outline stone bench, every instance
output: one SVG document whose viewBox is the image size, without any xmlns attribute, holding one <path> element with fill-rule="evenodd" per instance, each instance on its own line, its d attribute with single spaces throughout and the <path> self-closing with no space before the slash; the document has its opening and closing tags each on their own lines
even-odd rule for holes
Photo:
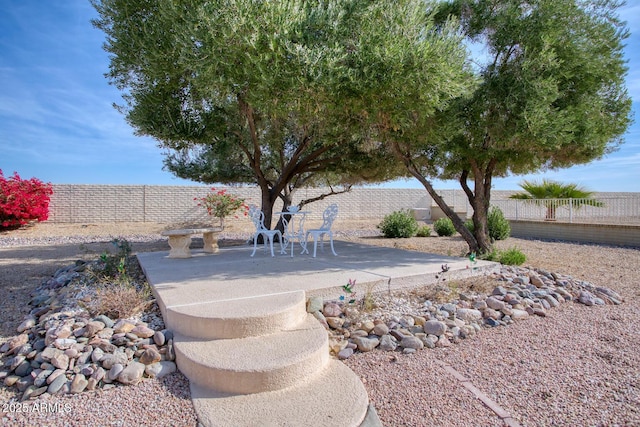
<svg viewBox="0 0 640 427">
<path fill-rule="evenodd" d="M 209 253 L 215 253 L 219 251 L 217 235 L 223 230 L 219 227 L 212 227 L 210 228 L 198 228 L 184 229 L 168 230 L 161 233 L 162 236 L 168 236 L 169 240 L 168 242 L 171 249 L 169 254 L 169 258 L 187 258 L 191 257 L 190 246 L 192 235 L 202 234 L 204 242 L 204 252 Z"/>
</svg>

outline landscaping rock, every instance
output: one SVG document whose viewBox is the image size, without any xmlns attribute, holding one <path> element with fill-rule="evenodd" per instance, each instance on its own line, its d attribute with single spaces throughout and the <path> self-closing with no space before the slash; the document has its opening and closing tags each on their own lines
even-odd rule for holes
<svg viewBox="0 0 640 427">
<path fill-rule="evenodd" d="M 155 363 L 145 366 L 145 374 L 152 378 L 161 378 L 177 371 L 177 367 L 175 363 L 170 361 L 162 361 Z"/>
<path fill-rule="evenodd" d="M 435 320 L 430 320 L 425 323 L 424 327 L 424 332 L 431 335 L 440 336 L 446 332 L 447 328 L 446 324 L 443 322 Z"/>
<path fill-rule="evenodd" d="M 145 369 L 145 365 L 142 363 L 133 361 L 126 367 L 120 373 L 117 378 L 120 383 L 128 385 L 138 383 L 141 379 L 144 373 Z"/>
</svg>

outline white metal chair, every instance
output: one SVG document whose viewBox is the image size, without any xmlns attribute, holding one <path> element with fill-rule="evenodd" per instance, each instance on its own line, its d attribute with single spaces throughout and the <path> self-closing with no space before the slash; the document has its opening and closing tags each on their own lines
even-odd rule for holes
<svg viewBox="0 0 640 427">
<path fill-rule="evenodd" d="M 283 235 L 284 239 L 284 246 L 281 253 L 285 253 L 288 245 L 291 245 L 291 256 L 292 258 L 296 240 L 300 245 L 303 251 L 300 253 L 305 253 L 306 249 L 306 237 L 304 229 L 305 214 L 294 214 L 288 215 L 283 215 L 282 218 L 285 231 Z"/>
<path fill-rule="evenodd" d="M 333 255 L 338 256 L 334 249 L 333 240 L 333 234 L 331 230 L 332 225 L 338 214 L 338 205 L 333 204 L 327 207 L 323 213 L 323 223 L 320 228 L 307 230 L 305 240 L 308 243 L 309 236 L 312 236 L 314 241 L 313 253 L 313 257 L 316 257 L 318 239 L 321 244 L 321 249 L 323 249 L 324 239 L 325 235 L 329 237 L 330 244 Z M 308 253 L 306 245 L 302 253 Z"/>
<path fill-rule="evenodd" d="M 256 230 L 253 236 L 254 244 L 254 248 L 251 257 L 254 256 L 257 249 L 257 244 L 259 236 L 264 236 L 264 241 L 265 249 L 267 242 L 269 243 L 272 257 L 275 257 L 273 246 L 274 237 L 278 236 L 281 247 L 281 253 L 282 251 L 282 233 L 278 230 L 271 230 L 265 227 L 264 222 L 264 214 L 256 205 L 251 205 L 249 208 L 249 216 L 256 228 Z"/>
</svg>

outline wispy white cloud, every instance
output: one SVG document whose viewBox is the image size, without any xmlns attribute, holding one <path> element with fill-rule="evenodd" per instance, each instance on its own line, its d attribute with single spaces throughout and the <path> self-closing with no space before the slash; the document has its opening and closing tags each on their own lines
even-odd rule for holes
<svg viewBox="0 0 640 427">
<path fill-rule="evenodd" d="M 162 171 L 162 154 L 153 139 L 135 137 L 132 130 L 118 112 L 113 109 L 112 102 L 121 102 L 120 93 L 108 83 L 103 74 L 108 71 L 108 58 L 102 47 L 104 34 L 92 27 L 89 20 L 96 15 L 87 0 L 44 1 L 40 0 L 0 0 L 0 125 L 0 168 L 9 173 L 16 169 L 22 176 L 37 176 L 53 182 L 175 184 L 172 175 Z M 618 152 L 592 164 L 549 173 L 544 176 L 570 182 L 579 182 L 600 191 L 640 191 L 640 122 L 627 133 L 627 141 Z M 621 17 L 627 20 L 631 33 L 625 52 L 631 66 L 626 84 L 638 107 L 640 99 L 640 3 L 629 0 L 630 5 L 621 10 Z M 495 180 L 496 188 L 515 189 L 523 177 L 510 177 Z M 438 188 L 459 188 L 458 183 L 437 181 Z M 417 181 L 403 181 L 395 185 L 421 187 Z"/>
</svg>

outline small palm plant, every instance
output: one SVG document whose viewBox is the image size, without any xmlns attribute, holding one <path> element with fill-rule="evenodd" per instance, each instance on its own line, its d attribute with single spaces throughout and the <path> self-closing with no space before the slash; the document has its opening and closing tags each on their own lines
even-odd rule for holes
<svg viewBox="0 0 640 427">
<path fill-rule="evenodd" d="M 545 219 L 552 221 L 556 219 L 556 209 L 561 206 L 571 205 L 573 207 L 578 208 L 583 205 L 602 207 L 604 203 L 593 199 L 594 192 L 590 191 L 576 184 L 565 184 L 551 180 L 543 179 L 542 182 L 530 181 L 525 180 L 519 185 L 525 192 L 511 195 L 510 198 L 514 199 L 529 200 L 538 205 L 543 205 L 547 208 Z"/>
</svg>

